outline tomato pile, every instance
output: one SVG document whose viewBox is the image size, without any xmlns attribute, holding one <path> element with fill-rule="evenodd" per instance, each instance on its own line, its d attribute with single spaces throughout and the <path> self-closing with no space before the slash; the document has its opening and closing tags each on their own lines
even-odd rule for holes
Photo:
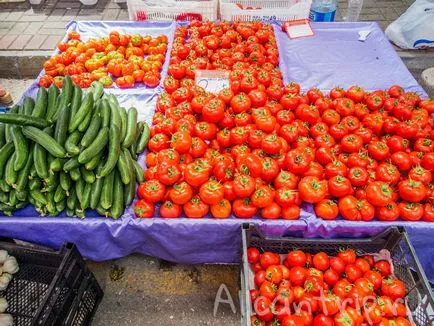
<svg viewBox="0 0 434 326">
<path fill-rule="evenodd" d="M 158 98 L 148 146 L 146 180 L 138 189 L 137 216 L 153 217 L 156 203 L 161 203 L 160 213 L 161 217 L 178 217 L 184 212 L 187 217 L 200 218 L 209 213 L 216 218 L 227 218 L 231 213 L 240 218 L 249 218 L 258 213 L 265 219 L 298 219 L 300 215 L 300 204 L 304 202 L 313 204 L 318 217 L 328 220 L 334 219 L 340 214 L 346 220 L 368 221 L 376 217 L 380 220 L 392 221 L 396 219 L 434 221 L 434 211 L 430 201 L 433 196 L 432 172 L 434 168 L 433 120 L 429 115 L 434 112 L 434 100 L 421 100 L 417 94 L 405 91 L 396 84 L 386 91 L 381 90 L 369 92 L 355 85 L 348 89 L 334 88 L 327 95 L 314 88 L 302 94 L 299 83 L 284 84 L 278 66 L 278 50 L 272 27 L 261 22 L 241 23 L 219 23 L 192 21 L 188 27 L 179 27 L 176 32 L 167 77 L 163 83 L 165 91 Z M 224 69 L 230 71 L 230 87 L 213 94 L 194 84 L 195 72 L 199 69 Z"/>
<path fill-rule="evenodd" d="M 44 64 L 45 75 L 40 78 L 39 85 L 48 88 L 53 82 L 61 89 L 64 75 L 70 75 L 73 83 L 87 89 L 94 80 L 101 82 L 106 87 L 112 87 L 114 78 L 116 78 L 115 83 L 119 88 L 132 88 L 137 83 L 143 82 L 147 87 L 154 88 L 160 84 L 160 72 L 164 62 L 167 49 L 168 39 L 166 35 L 160 35 L 154 38 L 148 35 L 122 35 L 116 31 L 112 31 L 109 36 L 98 39 L 90 39 L 86 42 L 80 41 L 80 33 L 73 31 L 68 34 L 69 41 L 57 44 L 60 53 L 47 60 Z"/>
<path fill-rule="evenodd" d="M 379 260 L 375 261 L 372 255 L 357 256 L 353 249 L 349 249 L 339 252 L 336 256 L 330 257 L 324 252 L 313 254 L 298 250 L 291 251 L 282 260 L 280 255 L 272 252 L 265 252 L 261 254 L 256 248 L 250 247 L 247 253 L 247 257 L 253 271 L 255 288 L 250 290 L 250 297 L 254 313 L 251 317 L 251 326 L 267 325 L 296 326 L 356 326 L 361 325 L 392 326 L 408 326 L 412 324 L 406 319 L 407 311 L 403 298 L 406 294 L 405 283 L 393 276 L 391 264 L 385 260 Z"/>
</svg>

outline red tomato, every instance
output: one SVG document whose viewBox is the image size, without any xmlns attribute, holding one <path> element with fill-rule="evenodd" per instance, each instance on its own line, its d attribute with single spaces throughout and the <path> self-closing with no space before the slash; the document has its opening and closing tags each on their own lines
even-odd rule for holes
<svg viewBox="0 0 434 326">
<path fill-rule="evenodd" d="M 327 184 L 325 180 L 321 180 L 316 177 L 311 176 L 307 176 L 302 178 L 299 183 L 298 188 L 300 195 L 301 199 L 307 202 L 312 203 L 317 203 L 321 201 L 325 197 L 327 190 Z"/>
</svg>

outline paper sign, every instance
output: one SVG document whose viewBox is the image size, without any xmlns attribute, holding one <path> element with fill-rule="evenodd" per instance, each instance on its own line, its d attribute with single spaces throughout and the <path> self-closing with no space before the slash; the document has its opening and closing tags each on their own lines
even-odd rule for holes
<svg viewBox="0 0 434 326">
<path fill-rule="evenodd" d="M 284 23 L 284 26 L 286 31 L 289 38 L 294 39 L 292 38 L 297 38 L 309 36 L 313 36 L 314 34 L 312 28 L 308 19 L 299 19 L 301 20 L 288 21 Z"/>
<path fill-rule="evenodd" d="M 195 81 L 197 85 L 202 87 L 206 90 L 213 93 L 217 93 L 221 90 L 230 86 L 229 81 L 229 71 L 221 70 L 196 70 L 195 75 Z"/>
<path fill-rule="evenodd" d="M 371 32 L 372 31 L 366 30 L 362 30 L 358 32 L 359 36 L 359 39 L 357 40 L 364 42 L 368 36 Z"/>
</svg>

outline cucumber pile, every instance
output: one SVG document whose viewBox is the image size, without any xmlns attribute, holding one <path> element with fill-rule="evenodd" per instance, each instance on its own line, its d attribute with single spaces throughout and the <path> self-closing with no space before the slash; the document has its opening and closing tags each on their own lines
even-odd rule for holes
<svg viewBox="0 0 434 326">
<path fill-rule="evenodd" d="M 47 91 L 44 87 L 39 88 L 36 100 L 26 97 L 22 105 L 11 108 L 8 114 L 0 114 L 0 210 L 7 215 L 12 215 L 14 210 L 24 207 L 30 202 L 41 215 L 55 216 L 66 209 L 68 216 L 84 217 L 86 209 L 94 209 L 101 215 L 118 219 L 125 209 L 134 199 L 136 182 L 143 182 L 143 170 L 137 162 L 137 155 L 145 150 L 149 137 L 149 128 L 145 122 L 137 120 L 137 110 L 133 107 L 127 111 L 120 106 L 115 96 L 104 94 L 102 85 L 96 81 L 84 95 L 81 88 L 73 85 L 70 77 L 66 76 L 63 82 L 62 93 L 53 83 Z"/>
</svg>

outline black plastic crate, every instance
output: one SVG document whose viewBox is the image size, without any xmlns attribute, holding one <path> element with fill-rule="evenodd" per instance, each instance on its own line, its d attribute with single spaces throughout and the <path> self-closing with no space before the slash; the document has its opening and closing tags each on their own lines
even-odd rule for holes
<svg viewBox="0 0 434 326">
<path fill-rule="evenodd" d="M 9 254 L 17 259 L 19 267 L 19 272 L 15 274 L 7 289 L 0 292 L 0 297 L 5 297 L 9 305 L 6 312 L 12 315 L 14 319 L 14 325 L 20 326 L 53 325 L 90 325 L 94 314 L 103 296 L 103 292 L 92 273 L 85 264 L 82 257 L 74 244 L 66 243 L 58 252 L 42 249 L 38 249 L 20 245 L 14 243 L 0 242 L 0 249 L 7 250 Z"/>
<path fill-rule="evenodd" d="M 250 326 L 250 317 L 252 313 L 249 290 L 254 288 L 253 277 L 254 276 L 247 259 L 247 247 L 257 247 L 261 252 L 271 251 L 281 254 L 287 254 L 290 250 L 300 249 L 312 253 L 323 251 L 330 255 L 336 254 L 343 248 L 354 248 L 358 255 L 378 253 L 382 248 L 390 251 L 394 269 L 395 275 L 405 283 L 407 291 L 405 300 L 412 315 L 413 320 L 417 326 L 434 326 L 434 298 L 430 286 L 404 228 L 392 227 L 371 238 L 351 238 L 323 239 L 282 237 L 276 238 L 266 237 L 254 224 L 243 224 L 242 229 L 242 241 L 243 245 L 241 273 L 241 291 L 240 295 L 241 315 L 241 325 Z"/>
</svg>

